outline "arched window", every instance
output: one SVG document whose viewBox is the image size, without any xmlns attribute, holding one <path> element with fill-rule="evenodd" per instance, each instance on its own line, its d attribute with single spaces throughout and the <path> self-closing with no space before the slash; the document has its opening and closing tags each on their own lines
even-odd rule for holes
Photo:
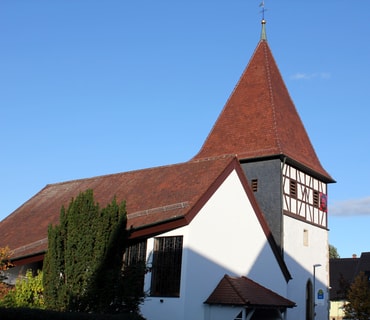
<svg viewBox="0 0 370 320">
<path fill-rule="evenodd" d="M 314 319 L 313 314 L 313 309 L 314 311 L 313 304 L 313 292 L 312 283 L 310 279 L 307 281 L 306 288 L 306 320 L 312 320 Z"/>
</svg>

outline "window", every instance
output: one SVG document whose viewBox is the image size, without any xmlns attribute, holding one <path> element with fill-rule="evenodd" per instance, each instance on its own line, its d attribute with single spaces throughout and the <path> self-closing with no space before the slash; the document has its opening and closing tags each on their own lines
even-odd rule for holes
<svg viewBox="0 0 370 320">
<path fill-rule="evenodd" d="M 146 260 L 146 255 L 147 245 L 146 240 L 144 241 L 139 242 L 129 245 L 124 254 L 124 258 L 123 259 L 125 268 L 127 266 L 129 266 L 135 264 L 139 262 L 145 262 Z"/>
<path fill-rule="evenodd" d="M 130 283 L 130 290 L 135 294 L 139 294 L 143 292 L 144 284 L 144 277 L 146 270 L 146 256 L 147 244 L 146 240 L 140 242 L 134 243 L 128 246 L 124 254 L 123 259 L 123 270 L 124 280 L 127 276 L 127 278 Z"/>
<path fill-rule="evenodd" d="M 319 201 L 320 197 L 319 196 L 319 192 L 315 190 L 313 192 L 313 205 L 315 208 L 319 208 Z"/>
<path fill-rule="evenodd" d="M 181 268 L 182 258 L 183 236 L 175 236 L 173 237 L 163 237 L 155 238 L 154 245 L 152 273 L 151 290 L 151 295 L 154 296 L 179 297 L 180 293 Z"/>
<path fill-rule="evenodd" d="M 309 234 L 307 229 L 304 229 L 303 232 L 303 244 L 304 246 L 308 246 L 309 244 Z"/>
<path fill-rule="evenodd" d="M 251 187 L 253 192 L 257 192 L 258 190 L 258 179 L 252 179 L 251 182 Z"/>
<path fill-rule="evenodd" d="M 292 198 L 296 198 L 297 196 L 297 182 L 294 180 L 290 180 L 290 194 Z"/>
</svg>

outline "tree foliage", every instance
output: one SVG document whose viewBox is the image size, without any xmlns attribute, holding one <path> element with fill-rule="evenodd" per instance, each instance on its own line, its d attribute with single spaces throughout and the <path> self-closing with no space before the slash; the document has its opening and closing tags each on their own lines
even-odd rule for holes
<svg viewBox="0 0 370 320">
<path fill-rule="evenodd" d="M 336 259 L 340 258 L 340 255 L 339 255 L 336 247 L 334 246 L 329 244 L 329 258 L 332 259 Z"/>
<path fill-rule="evenodd" d="M 44 276 L 45 298 L 46 304 L 49 309 L 61 311 L 118 312 L 125 310 L 125 304 L 123 292 L 122 258 L 128 235 L 126 228 L 127 219 L 126 214 L 125 202 L 117 203 L 115 198 L 104 208 L 100 208 L 98 203 L 95 203 L 92 189 L 79 194 L 76 199 L 72 199 L 67 209 L 62 207 L 60 217 L 60 225 L 50 226 L 48 232 L 48 250 L 44 262 Z"/>
<path fill-rule="evenodd" d="M 355 278 L 355 279 L 349 289 L 347 298 L 348 302 L 344 306 L 344 310 L 346 319 L 366 320 L 370 320 L 370 295 L 369 276 L 362 272 Z"/>
<path fill-rule="evenodd" d="M 4 271 L 8 269 L 12 266 L 12 263 L 10 261 L 11 254 L 11 250 L 7 246 L 5 247 L 0 247 L 0 271 Z"/>
<path fill-rule="evenodd" d="M 340 273 L 338 281 L 339 285 L 338 289 L 336 293 L 338 299 L 342 300 L 346 300 L 347 299 L 349 288 L 350 290 L 351 282 L 341 273 Z"/>
<path fill-rule="evenodd" d="M 2 301 L 0 301 L 0 306 L 7 307 L 22 307 L 31 308 L 44 309 L 45 305 L 44 304 L 43 288 L 42 279 L 42 272 L 39 272 L 35 277 L 30 269 L 28 270 L 25 276 L 17 279 L 14 289 L 10 290 L 4 297 Z"/>
<path fill-rule="evenodd" d="M 13 265 L 10 260 L 11 254 L 11 250 L 7 246 L 5 247 L 0 247 L 0 299 L 1 299 L 8 293 L 10 289 L 9 285 L 8 285 L 2 282 L 7 278 L 4 272 L 5 271 L 13 266 Z"/>
</svg>

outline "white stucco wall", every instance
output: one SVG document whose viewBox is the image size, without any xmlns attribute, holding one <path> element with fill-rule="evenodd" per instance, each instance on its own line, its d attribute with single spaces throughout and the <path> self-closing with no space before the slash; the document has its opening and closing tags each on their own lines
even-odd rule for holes
<svg viewBox="0 0 370 320">
<path fill-rule="evenodd" d="M 288 298 L 296 302 L 298 307 L 288 310 L 288 319 L 305 319 L 306 291 L 306 285 L 309 278 L 313 284 L 313 267 L 316 263 L 322 265 L 315 268 L 316 272 L 316 279 L 315 284 L 316 298 L 318 290 L 323 290 L 324 295 L 324 299 L 316 299 L 316 315 L 316 319 L 323 320 L 328 319 L 328 310 L 329 306 L 328 295 L 329 272 L 328 249 L 328 231 L 324 229 L 284 215 L 284 257 L 293 279 L 289 282 L 288 289 Z"/>
<path fill-rule="evenodd" d="M 179 235 L 184 235 L 183 246 L 182 275 L 180 293 L 180 298 L 164 298 L 148 297 L 141 309 L 144 316 L 151 320 L 179 320 L 184 319 L 201 320 L 205 319 L 207 308 L 203 303 L 208 297 L 225 274 L 233 276 L 245 276 L 286 297 L 287 289 L 286 282 L 263 232 L 240 181 L 234 170 L 189 225 L 160 236 Z M 153 241 L 148 241 L 148 252 L 152 250 Z M 146 288 L 149 289 L 150 279 L 149 273 L 146 280 Z"/>
</svg>

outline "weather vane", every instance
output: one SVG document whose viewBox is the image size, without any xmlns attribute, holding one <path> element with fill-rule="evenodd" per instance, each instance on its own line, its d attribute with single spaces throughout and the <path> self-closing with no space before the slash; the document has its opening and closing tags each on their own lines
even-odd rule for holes
<svg viewBox="0 0 370 320">
<path fill-rule="evenodd" d="M 263 0 L 262 1 L 259 6 L 260 7 L 262 8 L 261 12 L 262 14 L 262 20 L 261 22 L 262 26 L 261 35 L 260 39 L 263 40 L 267 40 L 266 33 L 265 25 L 266 25 L 265 15 L 265 11 L 267 10 L 265 7 L 265 1 Z"/>
<path fill-rule="evenodd" d="M 265 21 L 265 12 L 267 9 L 265 8 L 265 4 L 264 0 L 262 0 L 262 1 L 259 6 L 260 7 L 263 9 L 261 10 L 262 16 L 262 21 Z"/>
</svg>

